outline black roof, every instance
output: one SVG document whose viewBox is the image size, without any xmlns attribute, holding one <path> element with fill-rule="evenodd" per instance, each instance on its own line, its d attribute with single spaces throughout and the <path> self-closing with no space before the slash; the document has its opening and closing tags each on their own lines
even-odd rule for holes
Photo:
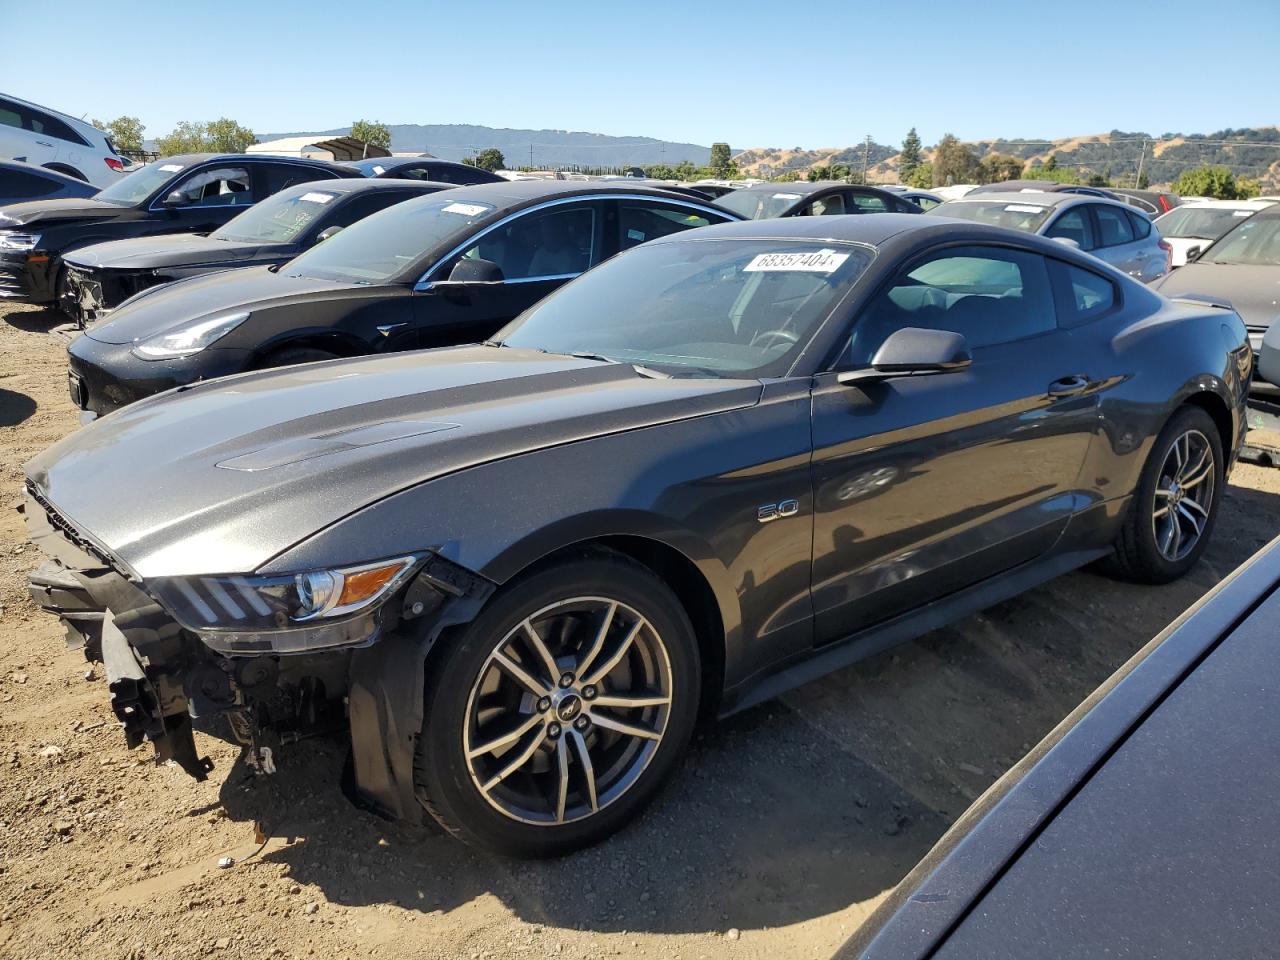
<svg viewBox="0 0 1280 960">
<path fill-rule="evenodd" d="M 812 182 L 807 181 L 766 182 L 738 188 L 740 192 L 763 192 L 787 194 L 795 194 L 806 196 L 824 190 L 835 188 L 847 188 L 851 187 L 890 194 L 894 191 L 887 191 L 873 185 L 863 184 L 852 184 L 841 181 L 820 181 Z"/>
<path fill-rule="evenodd" d="M 424 156 L 396 157 L 370 157 L 358 160 L 341 161 L 341 165 L 362 169 L 378 166 L 387 171 L 410 165 L 416 166 L 427 165 L 457 168 L 472 170 L 477 169 L 459 162 Z"/>
<path fill-rule="evenodd" d="M 458 188 L 456 184 L 442 182 L 413 179 L 383 178 L 370 178 L 360 177 L 308 182 L 292 185 L 280 191 L 277 196 L 295 192 L 315 191 L 345 195 L 393 190 L 415 189 L 423 193 Z"/>
<path fill-rule="evenodd" d="M 905 231 L 934 228 L 938 224 L 975 226 L 967 221 L 936 217 L 927 218 L 911 213 L 877 213 L 836 216 L 788 217 L 737 221 L 698 228 L 695 234 L 675 234 L 649 242 L 654 243 L 716 239 L 804 239 L 858 242 L 876 246 Z M 1019 240 L 1023 240 L 1030 235 L 1018 233 Z M 991 227 L 1002 234 L 1013 232 Z"/>
<path fill-rule="evenodd" d="M 600 194 L 624 194 L 654 196 L 701 204 L 716 209 L 706 198 L 695 198 L 682 191 L 618 180 L 604 181 L 586 181 L 534 180 L 530 179 L 470 185 L 457 185 L 453 187 L 460 202 L 472 201 L 489 204 L 502 208 L 512 208 L 550 198 Z"/>
</svg>

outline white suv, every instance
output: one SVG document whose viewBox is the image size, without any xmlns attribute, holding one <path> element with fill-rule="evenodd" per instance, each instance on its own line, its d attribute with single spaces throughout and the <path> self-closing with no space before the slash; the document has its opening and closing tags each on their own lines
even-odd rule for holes
<svg viewBox="0 0 1280 960">
<path fill-rule="evenodd" d="M 74 118 L 0 93 L 0 158 L 18 160 L 55 170 L 102 188 L 113 182 L 130 170 L 130 162 L 119 155 L 107 135 L 90 124 Z"/>
</svg>

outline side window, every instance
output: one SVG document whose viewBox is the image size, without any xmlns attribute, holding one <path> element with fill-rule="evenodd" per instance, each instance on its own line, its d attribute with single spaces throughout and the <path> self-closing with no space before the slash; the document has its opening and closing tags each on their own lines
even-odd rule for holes
<svg viewBox="0 0 1280 960">
<path fill-rule="evenodd" d="M 87 142 L 67 124 L 58 118 L 42 113 L 32 111 L 30 114 L 31 128 L 34 132 L 84 146 L 88 146 Z"/>
<path fill-rule="evenodd" d="M 939 205 L 939 201 L 931 197 L 923 196 L 918 196 L 910 200 L 922 209 L 927 211 Z"/>
<path fill-rule="evenodd" d="M 1093 209 L 1098 227 L 1098 247 L 1108 247 L 1128 243 L 1134 241 L 1134 233 L 1127 212 L 1120 208 L 1100 205 L 1094 205 Z"/>
<path fill-rule="evenodd" d="M 971 350 L 1018 340 L 1056 329 L 1057 323 L 1047 265 L 1043 256 L 1023 251 L 981 246 L 949 248 L 904 271 L 862 311 L 854 329 L 850 358 L 855 365 L 866 366 L 887 337 L 900 328 L 911 327 L 951 331 L 964 335 Z"/>
<path fill-rule="evenodd" d="M 407 179 L 425 181 L 429 180 L 452 183 L 457 182 L 449 176 L 447 171 L 437 171 L 427 167 L 401 168 L 395 171 L 394 176 L 399 179 Z"/>
<path fill-rule="evenodd" d="M 379 191 L 374 193 L 359 195 L 341 206 L 325 226 L 340 226 L 345 227 L 392 205 L 420 194 L 403 191 Z"/>
<path fill-rule="evenodd" d="M 709 218 L 688 208 L 620 201 L 618 207 L 619 251 L 628 249 L 646 241 L 697 227 L 705 226 L 712 222 Z"/>
<path fill-rule="evenodd" d="M 1149 219 L 1131 211 L 1125 211 L 1131 224 L 1134 235 L 1136 239 L 1146 239 L 1151 233 L 1152 225 Z"/>
<path fill-rule="evenodd" d="M 883 199 L 875 195 L 858 192 L 850 192 L 847 196 L 847 204 L 850 208 L 850 212 L 867 213 L 873 213 L 890 212 L 890 207 Z"/>
<path fill-rule="evenodd" d="M 1092 223 L 1084 206 L 1076 206 L 1062 213 L 1046 232 L 1046 236 L 1053 238 L 1063 238 L 1075 241 L 1082 250 L 1091 250 L 1095 248 Z"/>
<path fill-rule="evenodd" d="M 845 198 L 839 192 L 815 200 L 802 209 L 798 216 L 805 216 L 842 215 L 852 211 L 847 208 Z"/>
<path fill-rule="evenodd" d="M 185 195 L 189 199 L 188 207 L 245 206 L 254 203 L 249 171 L 244 167 L 214 167 L 196 172 L 181 182 L 175 189 Z"/>
<path fill-rule="evenodd" d="M 1094 272 L 1061 261 L 1050 259 L 1049 265 L 1055 289 L 1059 322 L 1064 327 L 1074 326 L 1099 317 L 1111 311 L 1118 301 L 1115 285 L 1108 279 Z"/>
<path fill-rule="evenodd" d="M 46 196 L 56 191 L 59 187 L 55 182 L 22 170 L 0 170 L 0 196 L 14 200 L 31 199 Z"/>
<path fill-rule="evenodd" d="M 4 125 L 21 129 L 24 127 L 22 114 L 16 105 L 4 100 L 0 100 L 0 125 Z"/>
<path fill-rule="evenodd" d="M 261 197 L 269 196 L 285 188 L 299 184 L 321 180 L 334 179 L 330 171 L 300 165 L 277 163 L 259 163 L 254 166 L 258 176 L 258 191 Z"/>
<path fill-rule="evenodd" d="M 459 171 L 453 171 L 449 177 L 443 178 L 445 182 L 454 182 L 462 184 L 479 184 L 493 182 L 492 177 L 485 172 L 482 172 L 476 167 L 473 173 L 471 170 Z"/>
<path fill-rule="evenodd" d="M 570 207 L 530 213 L 484 235 L 478 243 L 463 253 L 463 257 L 489 260 L 499 265 L 505 280 L 514 280 L 576 275 L 588 269 L 595 246 L 596 214 L 593 207 Z"/>
</svg>

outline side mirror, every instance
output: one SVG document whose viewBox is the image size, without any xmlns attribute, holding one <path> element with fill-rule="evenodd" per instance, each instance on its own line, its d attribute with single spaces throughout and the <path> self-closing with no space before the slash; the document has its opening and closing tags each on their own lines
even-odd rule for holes
<svg viewBox="0 0 1280 960">
<path fill-rule="evenodd" d="M 502 269 L 494 262 L 489 260 L 473 258 L 463 258 L 457 262 L 450 272 L 448 279 L 448 283 L 501 283 L 505 279 Z"/>
<path fill-rule="evenodd" d="M 1082 249 L 1080 243 L 1075 239 L 1067 237 L 1053 237 L 1054 240 L 1070 248 L 1078 250 Z"/>
<path fill-rule="evenodd" d="M 837 376 L 838 383 L 848 384 L 887 379 L 891 377 L 945 373 L 962 369 L 971 365 L 971 358 L 965 338 L 960 334 L 949 331 L 907 327 L 893 332 L 879 348 L 867 369 L 840 372 Z"/>
<path fill-rule="evenodd" d="M 319 233 L 316 238 L 315 243 L 319 244 L 333 237 L 344 229 L 342 225 L 335 225 L 327 228 Z"/>
<path fill-rule="evenodd" d="M 1198 259 L 1202 253 L 1204 249 L 1201 245 L 1194 245 L 1186 251 L 1185 262 L 1190 263 Z"/>
<path fill-rule="evenodd" d="M 167 207 L 182 207 L 190 204 L 191 200 L 184 192 L 175 190 L 168 195 L 163 202 L 163 205 Z"/>
</svg>

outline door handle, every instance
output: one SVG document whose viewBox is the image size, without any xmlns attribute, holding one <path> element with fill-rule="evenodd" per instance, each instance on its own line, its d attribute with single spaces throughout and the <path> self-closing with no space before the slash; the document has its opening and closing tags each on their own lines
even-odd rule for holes
<svg viewBox="0 0 1280 960">
<path fill-rule="evenodd" d="M 53 147 L 53 143 L 41 140 L 37 140 L 36 143 L 40 145 L 48 147 Z"/>
<path fill-rule="evenodd" d="M 1085 375 L 1073 375 L 1056 380 L 1049 385 L 1048 396 L 1054 398 L 1073 396 L 1082 393 L 1090 387 L 1090 379 Z"/>
</svg>

